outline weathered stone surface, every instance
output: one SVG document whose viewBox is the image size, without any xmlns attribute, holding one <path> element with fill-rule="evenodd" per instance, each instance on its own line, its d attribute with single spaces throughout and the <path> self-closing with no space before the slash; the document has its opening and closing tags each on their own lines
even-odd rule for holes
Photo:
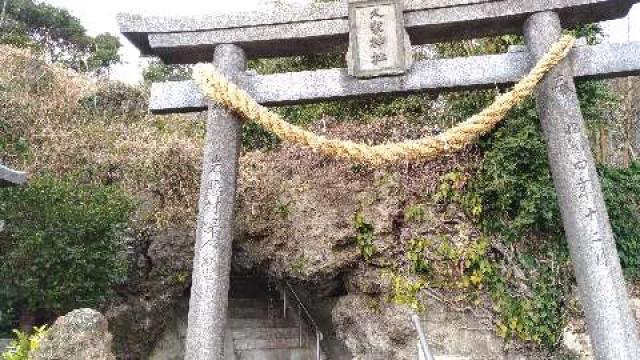
<svg viewBox="0 0 640 360">
<path fill-rule="evenodd" d="M 334 69 L 265 75 L 256 75 L 246 74 L 238 78 L 237 83 L 246 90 L 260 103 L 266 105 L 280 105 L 316 102 L 340 98 L 389 93 L 409 93 L 419 91 L 436 92 L 444 90 L 455 90 L 485 88 L 512 84 L 523 78 L 534 61 L 528 52 L 511 52 L 506 54 L 452 59 L 442 59 L 416 62 L 408 74 L 397 77 L 363 80 L 350 77 L 345 69 Z M 622 44 L 607 44 L 577 47 L 570 58 L 577 79 L 603 78 L 635 74 L 640 74 L 640 42 Z M 205 110 L 208 104 L 196 84 L 192 81 L 155 83 L 151 89 L 150 110 L 157 113 L 199 111 Z"/>
<path fill-rule="evenodd" d="M 99 313 L 90 309 L 80 309 L 72 312 L 58 319 L 49 330 L 47 335 L 43 339 L 37 351 L 31 355 L 33 360 L 115 360 L 115 356 L 111 352 L 112 337 L 108 330 L 108 325 L 106 319 Z"/>
<path fill-rule="evenodd" d="M 236 185 L 241 139 L 242 120 L 227 110 L 212 104 L 209 114 L 201 180 L 201 186 L 195 251 L 193 265 L 191 294 L 189 310 L 189 325 L 187 335 L 185 360 L 214 360 L 223 358 L 224 340 L 232 250 Z M 236 75 L 246 71 L 246 58 L 244 52 L 235 45 L 221 45 L 215 50 L 214 63 L 223 74 L 232 78 Z"/>
<path fill-rule="evenodd" d="M 175 18 L 151 17 L 120 15 L 119 20 L 122 32 L 146 55 L 157 55 L 169 63 L 185 63 L 208 62 L 216 44 L 235 43 L 242 47 L 250 58 L 260 57 L 301 55 L 321 52 L 339 46 L 346 46 L 348 39 L 348 24 L 346 3 L 317 4 L 303 7 L 290 7 L 229 15 Z M 547 10 L 557 10 L 561 16 L 564 27 L 623 17 L 637 0 L 563 0 L 541 1 L 503 0 L 445 0 L 441 1 L 423 0 L 405 1 L 405 22 L 413 44 L 420 44 L 509 33 L 520 33 L 523 19 L 536 12 Z"/>
<path fill-rule="evenodd" d="M 375 77 L 385 75 L 398 75 L 406 72 L 408 68 L 406 59 L 411 57 L 410 47 L 405 46 L 408 35 L 405 31 L 402 3 L 388 0 L 349 0 L 349 7 L 350 42 L 347 56 L 349 67 L 349 74 L 361 78 Z"/>
<path fill-rule="evenodd" d="M 11 339 L 0 339 L 0 354 L 2 354 L 9 345 L 11 341 Z"/>
<path fill-rule="evenodd" d="M 0 164 L 0 187 L 7 186 L 19 185 L 24 184 L 27 180 L 27 176 L 25 172 L 16 171 L 6 167 Z"/>
<path fill-rule="evenodd" d="M 640 358 L 640 343 L 636 324 L 633 318 L 612 230 L 586 132 L 586 126 L 581 112 L 570 63 L 565 60 L 548 73 L 536 92 L 538 109 L 547 144 L 550 165 L 566 235 L 589 331 L 597 358 L 631 360 Z M 560 18 L 552 12 L 534 14 L 525 24 L 525 39 L 530 50 L 537 59 L 541 58 L 562 34 Z"/>
<path fill-rule="evenodd" d="M 148 360 L 183 360 L 185 351 L 185 343 L 187 332 L 188 310 L 188 301 L 180 301 L 175 308 L 175 317 L 166 328 L 162 335 L 158 340 Z"/>
<path fill-rule="evenodd" d="M 127 243 L 130 249 L 129 260 L 129 271 L 126 289 L 119 289 L 118 294 L 122 296 L 114 298 L 105 314 L 109 322 L 111 332 L 114 337 L 114 351 L 119 360 L 134 360 L 146 358 L 166 327 L 171 326 L 175 317 L 179 315 L 174 312 L 174 308 L 188 291 L 192 265 L 195 230 L 187 226 L 169 229 L 143 231 L 131 238 Z"/>
<path fill-rule="evenodd" d="M 408 308 L 390 306 L 394 309 L 387 309 L 388 305 L 384 305 L 377 309 L 371 306 L 371 300 L 364 296 L 357 296 L 351 295 L 340 298 L 333 312 L 334 323 L 338 324 L 337 332 L 356 358 L 375 359 L 415 359 L 417 354 L 413 339 L 418 338 L 411 322 L 411 312 Z"/>
<path fill-rule="evenodd" d="M 585 327 L 584 319 L 580 318 L 571 319 L 563 332 L 563 345 L 581 360 L 595 360 L 591 341 Z M 640 324 L 640 298 L 632 298 L 631 300 L 632 308 L 635 314 L 636 321 Z"/>
<path fill-rule="evenodd" d="M 333 312 L 334 322 L 339 325 L 336 330 L 357 359 L 403 359 L 412 360 L 417 358 L 417 331 L 411 321 L 412 312 L 407 307 L 384 304 L 373 306 L 373 300 L 366 296 L 350 295 L 340 298 Z M 429 345 L 437 360 L 453 359 L 460 360 L 492 360 L 543 359 L 543 357 L 531 352 L 524 354 L 505 350 L 504 340 L 496 336 L 491 324 L 490 315 L 485 318 L 480 318 L 473 313 L 451 309 L 450 305 L 431 300 L 427 305 L 428 310 L 423 317 L 423 328 L 427 334 Z"/>
</svg>

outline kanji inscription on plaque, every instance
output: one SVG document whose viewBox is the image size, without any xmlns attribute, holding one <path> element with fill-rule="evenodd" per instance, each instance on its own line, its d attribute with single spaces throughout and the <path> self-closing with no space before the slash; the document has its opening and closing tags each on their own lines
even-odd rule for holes
<svg viewBox="0 0 640 360">
<path fill-rule="evenodd" d="M 407 72 L 407 39 L 404 25 L 403 8 L 401 2 L 396 0 L 349 0 L 349 9 L 350 39 L 349 64 L 349 72 L 352 76 L 365 78 L 388 75 L 397 75 Z"/>
</svg>

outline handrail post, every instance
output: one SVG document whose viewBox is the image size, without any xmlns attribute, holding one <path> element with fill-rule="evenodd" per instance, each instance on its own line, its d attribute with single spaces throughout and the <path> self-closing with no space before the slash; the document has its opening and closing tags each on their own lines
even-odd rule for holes
<svg viewBox="0 0 640 360">
<path fill-rule="evenodd" d="M 419 339 L 421 347 L 420 347 L 422 351 L 425 356 L 426 360 L 434 360 L 434 359 L 429 348 L 426 338 L 426 336 L 422 328 L 421 322 L 419 316 L 414 314 L 412 317 L 414 323 L 419 336 Z"/>
<path fill-rule="evenodd" d="M 323 335 L 310 313 L 293 288 L 287 281 L 283 281 L 282 284 L 283 298 L 285 302 L 285 314 L 287 305 L 288 298 L 287 293 L 290 292 L 293 300 L 297 306 L 298 314 L 299 345 L 301 348 L 304 344 L 302 327 L 303 315 L 304 314 L 315 333 L 316 339 L 316 359 L 321 360 L 321 342 L 323 339 Z"/>
<path fill-rule="evenodd" d="M 286 319 L 287 317 L 287 293 L 286 288 L 283 292 L 283 319 Z"/>
<path fill-rule="evenodd" d="M 316 328 L 315 334 L 316 332 L 316 360 L 320 360 L 321 356 L 320 351 L 320 347 L 321 335 L 317 329 Z"/>
<path fill-rule="evenodd" d="M 299 346 L 301 347 L 303 346 L 302 335 L 302 322 L 301 307 L 299 303 L 298 305 L 298 316 L 299 334 Z"/>
</svg>

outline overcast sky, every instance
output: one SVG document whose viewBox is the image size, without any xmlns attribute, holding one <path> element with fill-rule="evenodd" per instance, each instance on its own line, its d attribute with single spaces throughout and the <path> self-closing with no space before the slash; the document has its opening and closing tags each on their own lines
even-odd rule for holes
<svg viewBox="0 0 640 360">
<path fill-rule="evenodd" d="M 84 25 L 93 36 L 98 33 L 109 32 L 118 35 L 118 28 L 115 15 L 120 12 L 137 13 L 148 15 L 195 15 L 200 14 L 245 11 L 273 2 L 273 0 L 200 0 L 113 0 L 101 1 L 63 0 L 45 0 L 50 4 L 68 9 L 74 15 L 81 19 Z M 607 41 L 618 42 L 625 41 L 629 38 L 633 41 L 640 41 L 640 5 L 635 5 L 630 15 L 630 20 L 626 19 L 607 22 L 605 26 L 608 37 Z M 141 80 L 141 70 L 146 62 L 140 60 L 137 51 L 123 38 L 124 47 L 122 51 L 124 64 L 114 67 L 112 77 L 119 80 L 134 83 Z M 290 2 L 305 2 L 309 0 L 286 0 Z"/>
</svg>

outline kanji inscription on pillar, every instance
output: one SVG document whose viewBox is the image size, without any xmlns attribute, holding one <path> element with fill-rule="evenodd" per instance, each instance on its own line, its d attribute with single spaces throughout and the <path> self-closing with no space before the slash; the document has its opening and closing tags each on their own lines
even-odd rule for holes
<svg viewBox="0 0 640 360">
<path fill-rule="evenodd" d="M 349 59 L 349 71 L 350 75 L 363 78 L 390 75 L 397 75 L 405 73 L 408 67 L 406 46 L 408 38 L 405 31 L 402 2 L 395 0 L 349 0 L 350 42 Z"/>
</svg>

